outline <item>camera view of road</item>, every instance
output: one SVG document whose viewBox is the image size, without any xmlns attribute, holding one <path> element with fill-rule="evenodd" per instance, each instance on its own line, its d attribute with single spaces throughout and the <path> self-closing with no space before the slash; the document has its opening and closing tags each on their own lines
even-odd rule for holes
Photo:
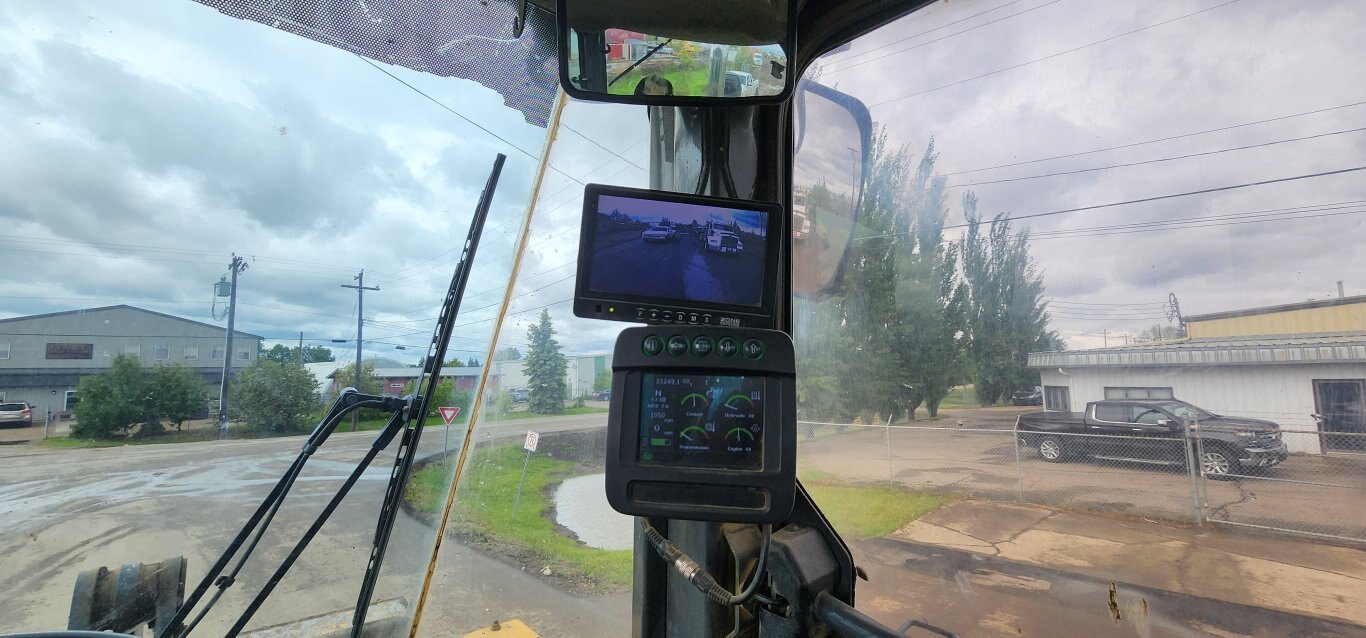
<svg viewBox="0 0 1366 638">
<path fill-rule="evenodd" d="M 731 223 L 709 223 L 710 218 L 682 219 L 657 216 L 652 219 L 621 215 L 599 215 L 589 288 L 596 292 L 670 298 L 684 300 L 754 306 L 759 305 L 762 288 L 767 241 L 760 233 L 766 222 L 762 213 L 746 211 L 747 216 L 760 218 L 749 222 L 738 213 Z"/>
</svg>

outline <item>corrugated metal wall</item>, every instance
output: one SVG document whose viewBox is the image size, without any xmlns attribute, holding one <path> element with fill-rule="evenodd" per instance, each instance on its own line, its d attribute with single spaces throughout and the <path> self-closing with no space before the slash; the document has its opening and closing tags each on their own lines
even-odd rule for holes
<svg viewBox="0 0 1366 638">
<path fill-rule="evenodd" d="M 1266 419 L 1277 422 L 1283 429 L 1302 430 L 1317 430 L 1316 422 L 1310 416 L 1315 410 L 1313 379 L 1366 379 L 1366 364 L 1337 364 L 1285 365 L 1259 366 L 1212 366 L 1132 368 L 1073 368 L 1040 370 L 1044 386 L 1064 386 L 1070 389 L 1072 410 L 1081 411 L 1087 402 L 1104 399 L 1104 387 L 1172 387 L 1175 397 L 1219 414 Z M 1285 436 L 1287 445 L 1292 452 L 1321 453 L 1318 437 L 1306 435 Z"/>
</svg>

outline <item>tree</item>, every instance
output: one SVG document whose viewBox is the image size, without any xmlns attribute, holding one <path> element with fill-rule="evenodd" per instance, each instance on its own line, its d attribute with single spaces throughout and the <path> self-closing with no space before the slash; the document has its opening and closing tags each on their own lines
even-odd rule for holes
<svg viewBox="0 0 1366 638">
<path fill-rule="evenodd" d="M 1164 326 L 1159 324 L 1155 324 L 1139 333 L 1136 338 L 1137 341 L 1157 341 L 1175 339 L 1181 339 L 1186 337 L 1186 332 L 1183 326 L 1177 325 L 1176 326 L 1170 325 Z"/>
<path fill-rule="evenodd" d="M 349 364 L 338 369 L 332 375 L 337 387 L 341 388 L 354 387 L 360 392 L 366 394 L 383 394 L 383 381 L 375 372 L 375 366 L 373 362 L 362 362 L 361 385 L 357 386 L 355 380 L 355 364 Z"/>
<path fill-rule="evenodd" d="M 332 362 L 336 360 L 333 353 L 329 348 L 322 346 L 305 346 L 302 351 L 304 363 Z"/>
<path fill-rule="evenodd" d="M 529 351 L 527 356 L 526 371 L 528 376 L 529 408 L 531 412 L 545 414 L 558 414 L 563 412 L 567 391 L 565 379 L 567 370 L 567 362 L 561 351 L 560 345 L 554 338 L 555 331 L 547 309 L 542 309 L 538 323 L 529 327 L 527 335 Z"/>
<path fill-rule="evenodd" d="M 612 381 L 612 371 L 605 369 L 595 375 L 592 388 L 594 392 L 610 389 Z"/>
<path fill-rule="evenodd" d="M 522 354 L 518 348 L 509 346 L 495 353 L 494 361 L 520 360 L 522 358 Z"/>
<path fill-rule="evenodd" d="M 979 401 L 984 405 L 991 405 L 1003 399 L 1015 388 L 1037 384 L 1038 375 L 1027 368 L 1028 352 L 1061 349 L 1061 338 L 1048 328 L 1049 319 L 1043 299 L 1044 289 L 1042 276 L 1029 253 L 1029 231 L 1013 232 L 1010 218 L 1002 212 L 985 224 L 977 211 L 977 197 L 969 191 L 963 197 L 963 209 L 968 222 L 967 232 L 958 244 L 963 261 L 961 272 L 967 292 L 967 319 L 969 350 L 975 388 Z"/>
<path fill-rule="evenodd" d="M 137 425 L 155 419 L 155 411 L 146 375 L 136 359 L 125 355 L 120 355 L 113 360 L 109 370 L 101 374 L 83 377 L 78 384 L 77 391 L 81 399 L 73 409 L 74 422 L 71 431 L 72 438 L 97 439 L 109 439 L 125 436 Z"/>
<path fill-rule="evenodd" d="M 479 359 L 474 357 L 471 357 L 465 361 L 465 367 L 480 367 L 481 363 Z"/>
<path fill-rule="evenodd" d="M 248 430 L 265 433 L 282 434 L 305 432 L 310 427 L 319 402 L 318 383 L 311 373 L 297 365 L 262 360 L 255 366 L 239 372 L 231 388 L 230 417 L 234 420 L 243 423 Z"/>
<path fill-rule="evenodd" d="M 285 346 L 281 344 L 276 344 L 262 354 L 262 359 L 272 361 L 278 363 L 294 363 L 296 360 L 296 350 Z"/>
<path fill-rule="evenodd" d="M 179 431 L 183 423 L 197 413 L 203 412 L 206 406 L 206 387 L 202 376 L 178 363 L 173 365 L 159 365 L 150 372 L 148 379 L 156 416 L 167 418 Z"/>
</svg>

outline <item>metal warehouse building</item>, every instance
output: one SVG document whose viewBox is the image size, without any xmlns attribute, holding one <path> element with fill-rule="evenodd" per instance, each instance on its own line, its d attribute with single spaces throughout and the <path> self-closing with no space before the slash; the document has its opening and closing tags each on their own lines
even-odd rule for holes
<svg viewBox="0 0 1366 638">
<path fill-rule="evenodd" d="M 104 372 L 118 355 L 134 356 L 146 367 L 162 364 L 181 364 L 200 373 L 207 384 L 216 389 L 221 382 L 226 330 L 219 326 L 125 305 L 113 306 L 12 318 L 0 320 L 0 401 L 25 401 L 34 407 L 35 422 L 44 411 L 67 412 L 74 405 L 79 378 Z M 234 338 L 233 369 L 249 367 L 257 362 L 262 337 L 238 331 Z"/>
<path fill-rule="evenodd" d="M 1366 296 L 1328 300 L 1185 317 L 1189 338 L 1091 350 L 1030 353 L 1029 366 L 1040 371 L 1046 410 L 1081 411 L 1087 402 L 1109 398 L 1178 398 L 1219 414 L 1267 419 L 1279 423 L 1283 429 L 1302 432 L 1284 436 L 1292 452 L 1366 452 Z"/>
</svg>

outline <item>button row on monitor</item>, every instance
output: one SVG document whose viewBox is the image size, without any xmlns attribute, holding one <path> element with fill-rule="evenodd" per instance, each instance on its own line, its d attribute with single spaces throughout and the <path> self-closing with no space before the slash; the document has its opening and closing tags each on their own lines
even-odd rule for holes
<svg viewBox="0 0 1366 638">
<path fill-rule="evenodd" d="M 690 344 L 687 338 L 680 335 L 673 335 L 666 340 L 657 335 L 647 335 L 642 342 L 642 351 L 648 356 L 655 356 L 667 350 L 671 356 L 681 356 L 690 352 L 699 357 L 706 357 L 715 349 L 720 356 L 728 358 L 741 351 L 748 358 L 757 360 L 765 354 L 764 342 L 751 338 L 740 344 L 734 337 L 725 336 L 714 342 L 709 336 L 696 336 Z"/>
<path fill-rule="evenodd" d="M 713 318 L 711 314 L 705 314 L 678 312 L 665 310 L 638 308 L 636 314 L 636 318 L 644 320 L 683 323 L 711 325 Z"/>
</svg>

